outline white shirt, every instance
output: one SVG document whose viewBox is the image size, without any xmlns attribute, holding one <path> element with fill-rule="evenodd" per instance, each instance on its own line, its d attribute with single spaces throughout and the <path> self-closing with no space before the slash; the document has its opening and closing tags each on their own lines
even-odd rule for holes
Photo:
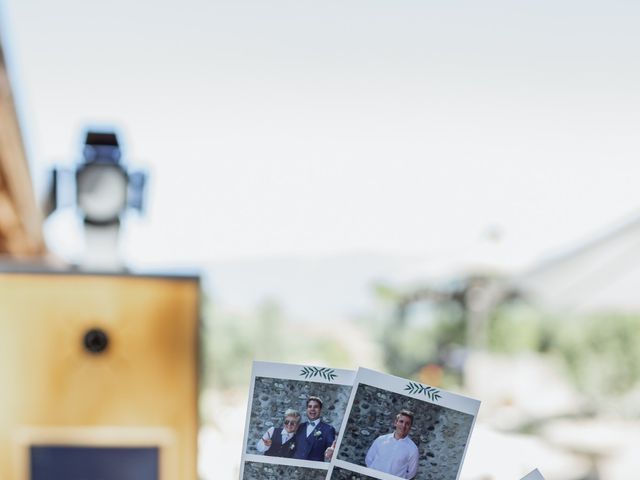
<svg viewBox="0 0 640 480">
<path fill-rule="evenodd" d="M 399 440 L 395 439 L 393 433 L 377 437 L 368 451 L 365 460 L 367 467 L 407 479 L 413 478 L 417 472 L 419 452 L 417 446 L 408 436 Z"/>
<path fill-rule="evenodd" d="M 256 448 L 260 453 L 264 453 L 271 447 L 264 444 L 263 440 L 269 440 L 272 438 L 275 428 L 276 427 L 270 427 L 261 438 L 256 443 Z M 282 440 L 282 444 L 286 443 L 289 439 L 295 435 L 295 433 L 289 433 L 283 428 L 281 432 Z"/>
<path fill-rule="evenodd" d="M 306 429 L 306 436 L 308 437 L 313 431 L 320 421 L 321 420 L 317 419 L 313 421 L 309 420 Z"/>
</svg>

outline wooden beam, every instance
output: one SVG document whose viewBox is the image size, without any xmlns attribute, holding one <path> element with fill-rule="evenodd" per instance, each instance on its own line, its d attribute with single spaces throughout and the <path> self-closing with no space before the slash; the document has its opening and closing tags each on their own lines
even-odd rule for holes
<svg viewBox="0 0 640 480">
<path fill-rule="evenodd" d="M 42 231 L 42 214 L 36 201 L 17 114 L 6 66 L 2 45 L 0 43 L 0 254 L 18 258 L 40 256 L 46 252 Z"/>
</svg>

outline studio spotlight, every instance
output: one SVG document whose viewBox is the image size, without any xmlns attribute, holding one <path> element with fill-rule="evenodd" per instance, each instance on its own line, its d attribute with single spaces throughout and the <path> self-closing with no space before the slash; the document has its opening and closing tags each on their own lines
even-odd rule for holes
<svg viewBox="0 0 640 480">
<path fill-rule="evenodd" d="M 74 202 L 83 220 L 85 239 L 85 252 L 78 266 L 84 269 L 113 270 L 123 270 L 124 266 L 118 252 L 118 242 L 121 220 L 127 209 L 134 209 L 141 212 L 143 208 L 143 198 L 146 176 L 144 172 L 129 172 L 121 161 L 122 153 L 117 136 L 114 132 L 88 131 L 85 138 L 81 161 L 73 172 L 58 168 L 54 169 L 52 173 L 51 191 L 48 202 L 48 213 Z M 69 193 L 75 188 L 75 195 Z"/>
</svg>

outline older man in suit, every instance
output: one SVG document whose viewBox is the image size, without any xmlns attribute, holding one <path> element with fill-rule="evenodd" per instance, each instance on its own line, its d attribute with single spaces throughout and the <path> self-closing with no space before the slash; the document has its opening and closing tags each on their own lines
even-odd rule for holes
<svg viewBox="0 0 640 480">
<path fill-rule="evenodd" d="M 291 458 L 294 454 L 296 446 L 295 440 L 295 436 L 300 420 L 300 413 L 293 409 L 286 409 L 284 416 L 284 420 L 281 427 L 270 427 L 256 443 L 256 449 L 259 453 L 263 453 L 267 456 L 273 456 Z"/>
<path fill-rule="evenodd" d="M 307 399 L 306 408 L 306 413 L 308 421 L 301 423 L 296 434 L 296 446 L 294 458 L 298 459 L 316 461 L 324 461 L 326 452 L 334 443 L 336 436 L 336 432 L 334 427 L 322 421 L 321 416 L 322 408 L 323 404 L 321 399 L 315 396 L 311 396 Z"/>
</svg>

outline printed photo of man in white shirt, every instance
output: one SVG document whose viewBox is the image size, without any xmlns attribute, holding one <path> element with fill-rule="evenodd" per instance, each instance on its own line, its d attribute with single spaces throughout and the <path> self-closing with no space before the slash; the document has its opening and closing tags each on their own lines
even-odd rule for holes
<svg viewBox="0 0 640 480">
<path fill-rule="evenodd" d="M 418 448 L 414 442 L 409 438 L 409 433 L 413 424 L 414 415 L 411 411 L 402 409 L 396 416 L 394 424 L 394 432 L 380 436 L 372 443 L 366 455 L 365 462 L 367 467 L 397 476 L 406 479 L 412 479 L 417 473 L 419 453 Z"/>
</svg>

